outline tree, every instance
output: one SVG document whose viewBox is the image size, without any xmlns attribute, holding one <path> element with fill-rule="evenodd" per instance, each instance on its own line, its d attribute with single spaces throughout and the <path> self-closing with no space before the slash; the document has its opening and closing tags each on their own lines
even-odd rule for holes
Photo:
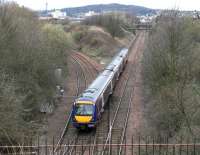
<svg viewBox="0 0 200 155">
<path fill-rule="evenodd" d="M 43 119 L 40 115 L 40 106 L 45 103 L 53 103 L 56 89 L 56 79 L 54 73 L 56 68 L 62 68 L 64 73 L 66 73 L 66 59 L 68 46 L 65 32 L 59 27 L 55 27 L 51 25 L 43 25 L 38 19 L 37 15 L 33 12 L 23 7 L 20 7 L 14 3 L 6 3 L 1 5 L 0 6 L 0 83 L 0 118 L 1 116 L 0 125 L 0 131 L 5 131 L 0 134 L 1 143 L 10 143 L 10 139 L 13 142 L 19 142 L 21 136 L 24 135 L 26 136 L 35 132 L 39 125 L 39 124 L 32 122 L 39 122 Z"/>
<path fill-rule="evenodd" d="M 196 34 L 193 32 L 197 32 L 200 30 L 190 30 L 194 26 L 191 19 L 186 18 L 179 16 L 179 12 L 175 11 L 164 12 L 159 19 L 157 24 L 154 28 L 152 33 L 150 34 L 149 41 L 144 58 L 144 75 L 146 83 L 150 89 L 150 95 L 152 99 L 147 107 L 149 107 L 148 111 L 152 119 L 151 122 L 159 132 L 163 132 L 172 136 L 176 134 L 183 129 L 187 129 L 188 134 L 194 135 L 193 127 L 195 126 L 194 121 L 193 112 L 197 105 L 198 104 L 193 101 L 197 99 L 197 95 L 192 93 L 193 91 L 193 84 L 197 85 L 196 81 L 199 68 L 199 63 L 200 58 L 199 49 L 197 49 L 199 43 L 194 40 Z"/>
</svg>

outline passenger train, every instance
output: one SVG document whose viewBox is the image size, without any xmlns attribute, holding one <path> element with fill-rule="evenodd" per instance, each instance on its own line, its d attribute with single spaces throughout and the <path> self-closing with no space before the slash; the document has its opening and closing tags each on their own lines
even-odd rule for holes
<svg viewBox="0 0 200 155">
<path fill-rule="evenodd" d="M 128 49 L 125 48 L 120 50 L 120 51 L 107 66 L 98 76 L 89 86 L 75 101 L 73 105 L 72 114 L 71 118 L 73 126 L 79 129 L 94 128 L 97 126 L 98 121 L 99 121 L 104 110 L 105 105 L 108 100 L 109 96 L 113 93 L 113 90 L 120 75 L 122 73 L 125 66 L 128 60 Z"/>
</svg>

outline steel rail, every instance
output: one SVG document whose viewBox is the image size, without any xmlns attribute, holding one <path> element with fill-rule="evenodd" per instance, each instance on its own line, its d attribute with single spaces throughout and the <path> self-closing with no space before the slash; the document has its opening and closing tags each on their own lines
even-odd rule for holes
<svg viewBox="0 0 200 155">
<path fill-rule="evenodd" d="M 119 110 L 120 106 L 122 102 L 122 99 L 125 93 L 126 87 L 128 83 L 128 81 L 130 77 L 130 74 L 126 80 L 122 95 L 120 96 L 120 100 L 119 100 L 117 108 L 115 112 L 114 117 L 111 124 L 109 128 L 109 132 L 108 132 L 106 140 L 105 145 L 106 146 L 111 136 L 112 131 L 113 127 L 114 124 Z M 105 151 L 106 147 L 103 147 L 102 155 L 104 154 L 104 149 Z"/>
<path fill-rule="evenodd" d="M 93 79 L 95 78 L 97 74 L 96 70 L 94 71 L 93 69 L 97 69 L 93 67 L 92 64 L 91 62 L 91 64 L 87 62 L 89 61 L 85 60 L 87 59 L 85 58 L 80 55 L 76 53 L 73 54 L 75 55 L 73 55 L 81 65 L 83 68 L 83 65 L 88 74 L 86 75 L 90 75 L 89 78 L 90 80 L 92 76 L 92 80 Z M 90 67 L 92 66 L 92 70 Z"/>
<path fill-rule="evenodd" d="M 70 147 L 70 145 L 73 145 L 74 144 L 74 140 L 75 142 L 78 136 L 77 134 L 76 138 L 74 138 L 66 151 L 62 154 L 64 155 L 67 154 L 71 154 L 70 148 L 71 149 L 74 147 Z"/>
<path fill-rule="evenodd" d="M 78 59 L 73 56 L 70 57 L 79 65 L 81 72 L 82 70 L 82 75 L 84 79 L 84 89 L 86 88 L 87 84 L 87 80 L 85 74 L 84 75 L 84 70 L 81 64 L 78 60 L 76 60 Z M 82 91 L 83 91 L 83 90 L 79 90 Z M 80 87 L 79 86 L 79 88 L 80 88 Z M 80 92 L 79 91 L 79 93 L 80 93 Z M 77 96 L 78 96 L 78 95 L 77 94 Z"/>
<path fill-rule="evenodd" d="M 125 124 L 122 132 L 122 136 L 120 141 L 122 142 L 119 144 L 122 144 L 124 140 L 125 135 L 128 122 L 129 114 L 130 116 L 130 111 L 132 100 L 133 93 L 132 92 L 129 100 L 129 102 L 128 109 L 126 117 L 126 120 L 124 124 Z M 121 155 L 122 149 L 122 147 L 120 147 L 119 150 L 119 155 Z"/>
<path fill-rule="evenodd" d="M 129 118 L 131 105 L 132 101 L 132 97 L 134 93 L 134 85 L 131 91 L 132 92 L 130 97 L 129 102 L 127 113 L 126 118 L 124 125 L 123 132 L 122 130 L 122 135 L 120 140 L 120 144 L 123 144 L 124 138 L 126 133 L 126 129 L 128 124 L 128 120 Z M 138 49 L 139 47 L 135 50 L 137 50 L 135 55 L 134 56 L 134 61 L 135 59 L 138 55 L 139 51 Z M 119 149 L 118 155 L 121 155 L 122 151 L 122 146 L 120 146 Z M 134 82 L 133 80 L 134 84 L 136 80 L 136 74 L 134 74 Z M 137 66 L 139 65 L 135 66 L 135 73 L 137 73 Z M 141 39 L 143 35 L 142 33 L 141 37 Z"/>
<path fill-rule="evenodd" d="M 84 70 L 81 64 L 77 59 L 79 58 L 80 59 L 86 63 L 87 60 L 89 65 L 90 63 L 97 72 L 97 70 L 93 65 L 92 63 L 91 63 L 84 57 L 80 54 L 76 53 L 77 57 L 76 57 L 72 55 L 71 57 L 78 65 L 79 63 L 79 66 L 82 71 L 82 72 L 84 79 L 84 84 L 86 88 L 86 76 L 84 74 Z M 69 126 L 72 114 L 72 111 L 71 111 L 67 121 L 67 123 L 63 131 L 59 140 L 56 148 L 55 151 L 57 151 L 58 147 L 62 144 L 64 137 L 65 136 Z M 119 104 L 117 108 L 117 113 L 116 111 L 114 118 L 115 116 L 115 119 L 117 114 L 122 101 L 122 97 L 123 97 L 125 92 L 127 83 L 129 78 L 128 78 L 125 84 L 125 87 L 119 102 Z M 108 141 L 108 140 L 110 137 L 109 135 L 113 134 L 111 133 L 109 134 L 108 135 L 108 139 L 106 141 L 106 145 Z M 80 87 L 78 87 L 77 90 L 77 94 L 79 93 L 80 89 Z M 108 130 L 112 132 L 112 128 L 111 128 Z M 80 81 L 78 79 L 78 75 L 77 77 L 77 81 Z M 115 122 L 111 123 L 114 124 L 114 123 Z M 81 82 L 77 82 L 79 83 Z M 80 58 L 81 57 L 83 58 Z M 73 153 L 73 150 L 72 151 Z"/>
<path fill-rule="evenodd" d="M 125 135 L 126 133 L 126 129 L 128 124 L 128 120 L 129 118 L 131 105 L 132 101 L 132 97 L 134 93 L 134 90 L 135 90 L 134 87 L 134 85 L 131 92 L 132 92 L 133 92 L 133 93 L 131 93 L 130 99 L 129 102 L 128 109 L 125 122 L 124 125 L 123 131 L 122 134 L 120 141 L 120 144 L 123 144 Z M 138 67 L 137 69 L 138 64 L 137 66 L 135 66 L 134 82 L 135 84 L 136 79 L 136 75 Z M 134 61 L 138 55 L 139 51 L 138 48 L 140 47 L 138 47 L 135 55 L 134 56 Z M 118 155 L 121 155 L 122 153 L 122 146 L 120 146 L 119 149 Z M 146 34 L 142 34 L 141 36 L 141 40 L 143 36 L 144 35 Z"/>
<path fill-rule="evenodd" d="M 109 131 L 107 135 L 106 141 L 105 142 L 105 146 L 103 148 L 101 155 L 104 155 L 107 144 L 109 147 L 110 145 L 108 145 L 108 143 L 108 141 L 109 143 L 112 136 L 113 127 L 115 123 L 120 107 L 122 102 L 122 100 L 125 95 L 126 90 L 128 86 L 127 86 L 130 79 L 132 75 L 131 73 L 132 69 L 131 67 L 128 71 L 128 76 L 126 80 L 122 95 L 120 96 L 120 100 L 119 100 L 117 108 L 115 112 L 114 117 L 110 126 Z M 137 35 L 135 40 L 134 39 L 133 44 L 135 44 L 135 41 L 138 40 L 139 40 L 138 37 L 138 35 Z M 132 48 L 132 45 L 130 45 L 130 48 Z M 125 128 L 126 127 L 122 128 L 125 129 Z M 130 101 L 129 104 L 130 106 Z M 130 108 L 129 111 L 130 113 Z M 129 54 L 130 56 L 130 53 Z M 129 117 L 129 114 L 128 115 Z M 110 149 L 109 150 L 110 152 Z"/>
<path fill-rule="evenodd" d="M 85 56 L 78 52 L 74 53 L 81 59 L 90 65 L 96 72 L 97 73 L 99 73 L 99 71 L 96 66 L 97 65 L 95 65 L 88 60 Z"/>
<path fill-rule="evenodd" d="M 56 152 L 61 144 L 62 144 L 64 137 L 65 136 L 67 132 L 69 127 L 72 114 L 72 111 L 70 111 L 70 114 L 69 114 L 67 122 L 62 132 L 58 142 L 57 144 L 54 152 Z M 77 74 L 76 78 L 77 76 L 77 89 L 76 96 L 78 96 L 80 92 L 80 87 L 79 72 L 81 70 L 77 69 L 76 76 Z M 71 58 L 75 61 L 73 62 L 72 63 L 76 62 L 74 63 L 77 63 L 79 65 L 82 71 L 82 72 L 84 79 L 85 83 L 84 81 L 84 85 L 86 88 L 86 80 L 85 82 L 86 78 L 85 75 L 84 75 L 82 67 L 78 61 L 72 56 Z M 75 98 L 74 99 L 75 101 Z"/>
<path fill-rule="evenodd" d="M 80 148 L 82 150 L 76 150 L 75 149 L 77 147 L 72 147 L 71 151 L 70 151 L 69 155 L 73 155 L 74 150 L 75 150 L 75 152 L 76 155 L 77 152 L 76 151 L 81 151 L 82 154 L 84 154 L 84 153 L 87 149 L 89 147 L 85 147 L 83 143 L 84 140 L 86 140 L 85 144 L 86 142 L 90 147 L 91 143 L 91 141 L 92 139 L 90 138 L 94 136 L 94 140 L 95 138 L 96 133 L 94 130 L 91 134 L 91 135 L 84 137 L 84 138 L 83 140 L 83 136 L 80 135 L 80 133 L 78 133 L 78 136 L 75 141 L 74 146 L 79 145 L 83 146 Z M 77 144 L 79 142 L 82 144 Z"/>
<path fill-rule="evenodd" d="M 72 155 L 73 151 L 75 148 L 76 147 L 71 147 L 71 151 L 70 149 L 68 153 L 70 155 Z M 74 144 L 77 145 L 77 141 L 78 141 L 79 134 L 77 134 L 76 138 L 74 140 Z"/>
</svg>

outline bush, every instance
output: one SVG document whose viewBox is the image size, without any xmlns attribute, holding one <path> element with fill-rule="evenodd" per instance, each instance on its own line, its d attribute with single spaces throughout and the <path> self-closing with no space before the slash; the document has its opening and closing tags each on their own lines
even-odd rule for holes
<svg viewBox="0 0 200 155">
<path fill-rule="evenodd" d="M 194 128 L 197 124 L 194 116 L 194 112 L 198 104 L 200 97 L 198 93 L 194 93 L 194 86 L 199 86 L 199 82 L 198 76 L 200 68 L 200 60 L 198 36 L 199 28 L 191 19 L 181 17 L 178 12 L 174 11 L 169 12 L 165 12 L 165 14 L 161 16 L 149 37 L 149 42 L 143 59 L 144 71 L 144 80 L 147 87 L 150 92 L 147 107 L 147 117 L 156 132 L 166 134 L 172 137 L 179 133 L 183 129 L 187 129 L 187 134 L 193 136 L 195 132 Z M 199 113 L 197 109 L 195 114 Z"/>
<path fill-rule="evenodd" d="M 110 33 L 112 37 L 124 37 L 124 31 L 122 30 L 122 26 L 127 26 L 127 25 L 131 26 L 133 21 L 134 20 L 123 20 L 126 18 L 122 18 L 121 15 L 121 14 L 110 13 L 110 14 L 97 15 L 89 17 L 86 19 L 85 20 L 83 23 L 87 25 L 94 25 L 103 27 Z M 129 19 L 131 17 L 129 16 L 125 16 Z M 129 22 L 132 21 L 131 23 Z M 134 19 L 136 19 L 135 17 Z"/>
<path fill-rule="evenodd" d="M 55 91 L 56 81 L 54 73 L 56 68 L 60 68 L 66 73 L 66 63 L 67 37 L 61 27 L 57 26 L 55 27 L 51 25 L 44 25 L 39 22 L 37 15 L 33 12 L 25 8 L 21 8 L 14 3 L 6 3 L 0 5 L 0 52 L 1 56 L 0 59 L 0 93 L 1 91 L 0 100 L 0 108 L 1 106 L 0 115 L 1 119 L 0 126 L 0 131 L 5 131 L 8 133 L 1 132 L 0 139 L 4 139 L 4 141 L 0 141 L 0 143 L 9 143 L 8 136 L 12 137 L 13 141 L 17 142 L 20 135 L 27 135 L 33 132 L 38 125 L 32 122 L 41 120 L 39 113 L 41 104 L 48 102 L 52 102 Z"/>
<path fill-rule="evenodd" d="M 73 38 L 76 42 L 80 42 L 82 38 L 86 35 L 86 31 L 76 31 L 78 32 L 73 32 L 72 36 Z"/>
</svg>

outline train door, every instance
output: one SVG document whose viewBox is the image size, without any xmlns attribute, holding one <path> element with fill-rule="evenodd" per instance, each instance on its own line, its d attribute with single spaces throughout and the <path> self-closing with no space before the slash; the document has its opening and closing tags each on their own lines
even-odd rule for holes
<svg viewBox="0 0 200 155">
<path fill-rule="evenodd" d="M 123 61 L 120 65 L 120 72 L 121 74 L 123 70 L 123 66 L 122 63 L 123 65 Z"/>
<path fill-rule="evenodd" d="M 110 96 L 113 92 L 113 79 L 111 79 L 110 88 Z"/>
<path fill-rule="evenodd" d="M 101 107 L 101 112 L 105 111 L 104 110 L 105 100 L 104 99 L 104 95 L 103 92 L 100 98 L 102 100 L 100 101 L 102 106 Z"/>
<path fill-rule="evenodd" d="M 120 69 L 120 65 L 117 69 L 117 73 L 116 71 L 117 76 L 117 80 L 119 80 L 120 72 L 121 72 Z"/>
<path fill-rule="evenodd" d="M 104 103 L 105 105 L 108 100 L 110 93 L 110 85 L 109 83 L 103 93 L 104 101 Z"/>
<path fill-rule="evenodd" d="M 95 105 L 96 110 L 96 114 L 97 122 L 101 117 L 101 109 L 100 100 L 98 99 L 96 103 L 96 107 Z"/>
</svg>

